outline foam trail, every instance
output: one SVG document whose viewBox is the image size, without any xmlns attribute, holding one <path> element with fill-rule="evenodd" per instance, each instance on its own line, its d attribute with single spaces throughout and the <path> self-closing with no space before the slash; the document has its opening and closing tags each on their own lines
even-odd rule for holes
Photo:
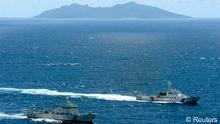
<svg viewBox="0 0 220 124">
<path fill-rule="evenodd" d="M 28 117 L 23 115 L 25 114 L 20 113 L 18 114 L 8 114 L 0 112 L 0 120 L 3 119 L 25 119 Z"/>
<path fill-rule="evenodd" d="M 21 113 L 17 114 L 8 114 L 0 112 L 0 120 L 3 119 L 27 119 L 27 115 L 26 117 L 25 115 Z M 37 122 L 41 122 L 56 123 L 62 123 L 62 121 L 51 119 L 44 118 L 41 118 L 37 119 L 31 119 L 32 121 Z"/>
<path fill-rule="evenodd" d="M 40 95 L 57 96 L 70 96 L 74 98 L 79 98 L 83 97 L 90 98 L 106 100 L 119 101 L 138 101 L 134 96 L 130 96 L 115 94 L 91 94 L 81 93 L 65 92 L 60 92 L 55 90 L 43 89 L 26 89 L 10 88 L 0 88 L 0 92 L 7 92 L 5 93 L 15 92 L 25 94 L 36 95 Z"/>
<path fill-rule="evenodd" d="M 40 118 L 36 119 L 31 119 L 32 121 L 37 122 L 42 122 L 55 123 L 62 123 L 62 121 L 52 119 L 44 118 Z"/>
</svg>

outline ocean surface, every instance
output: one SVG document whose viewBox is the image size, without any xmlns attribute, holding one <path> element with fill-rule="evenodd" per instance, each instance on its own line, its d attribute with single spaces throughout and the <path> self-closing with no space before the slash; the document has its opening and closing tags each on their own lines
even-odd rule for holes
<svg viewBox="0 0 220 124">
<path fill-rule="evenodd" d="M 216 19 L 168 20 L 101 20 L 42 20 L 20 19 L 0 19 L 0 124 L 44 124 L 43 120 L 30 120 L 26 119 L 25 113 L 34 106 L 38 109 L 45 108 L 50 108 L 55 105 L 61 105 L 65 102 L 66 96 L 71 96 L 74 103 L 78 105 L 80 113 L 92 112 L 96 113 L 95 124 L 157 124 L 186 123 L 186 117 L 217 118 L 220 122 L 220 31 L 220 20 Z M 167 90 L 167 81 L 172 81 L 174 87 L 186 94 L 200 97 L 198 106 L 191 106 L 175 104 L 157 104 L 137 101 L 134 96 L 140 92 L 144 92 L 148 94 L 154 94 L 161 90 Z"/>
</svg>

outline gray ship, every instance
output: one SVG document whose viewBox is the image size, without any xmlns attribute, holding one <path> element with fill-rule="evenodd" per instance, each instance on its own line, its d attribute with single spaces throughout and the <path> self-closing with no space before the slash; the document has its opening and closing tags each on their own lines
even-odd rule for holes
<svg viewBox="0 0 220 124">
<path fill-rule="evenodd" d="M 92 113 L 80 114 L 77 109 L 77 106 L 70 102 L 69 98 L 64 106 L 56 106 L 50 111 L 46 110 L 38 111 L 32 111 L 28 112 L 27 117 L 30 119 L 40 119 L 44 118 L 54 120 L 56 120 L 62 123 L 63 124 L 73 124 L 77 123 L 92 124 L 94 123 L 92 122 L 95 117 L 95 114 Z"/>
<path fill-rule="evenodd" d="M 137 95 L 136 98 L 137 100 L 141 100 L 150 102 L 159 103 L 176 103 L 181 104 L 196 105 L 199 99 L 200 99 L 199 97 L 189 96 L 188 96 L 184 94 L 180 91 L 176 89 L 172 88 L 172 86 L 171 82 L 168 82 L 168 90 L 166 91 L 160 91 L 158 94 L 154 95 Z"/>
</svg>

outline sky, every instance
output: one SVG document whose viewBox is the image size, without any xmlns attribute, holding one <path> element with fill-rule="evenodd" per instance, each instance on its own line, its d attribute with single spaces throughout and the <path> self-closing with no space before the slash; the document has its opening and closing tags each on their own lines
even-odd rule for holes
<svg viewBox="0 0 220 124">
<path fill-rule="evenodd" d="M 75 3 L 81 4 L 82 5 L 86 5 L 86 4 L 93 7 L 101 7 L 112 6 L 116 4 L 120 4 L 132 1 L 137 3 L 149 5 L 157 7 L 173 12 L 190 16 L 197 18 L 220 18 L 220 0 L 0 0 L 0 17 L 32 17 L 37 15 L 46 10 L 57 8 L 64 5 L 69 5 Z"/>
</svg>

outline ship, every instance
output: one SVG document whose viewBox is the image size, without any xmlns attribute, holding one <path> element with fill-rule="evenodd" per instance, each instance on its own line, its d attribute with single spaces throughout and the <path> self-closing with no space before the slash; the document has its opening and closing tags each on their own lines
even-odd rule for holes
<svg viewBox="0 0 220 124">
<path fill-rule="evenodd" d="M 171 103 L 182 104 L 193 105 L 197 105 L 198 101 L 200 98 L 201 97 L 190 96 L 186 96 L 188 95 L 184 94 L 180 91 L 172 87 L 172 84 L 169 80 L 168 82 L 168 90 L 166 91 L 160 91 L 158 94 L 154 95 L 150 95 L 140 94 L 135 97 L 137 98 L 135 99 L 149 102 L 158 103 Z"/>
<path fill-rule="evenodd" d="M 27 113 L 27 118 L 32 119 L 47 119 L 56 120 L 61 123 L 64 124 L 93 124 L 93 119 L 94 119 L 96 115 L 94 113 L 88 112 L 90 113 L 81 114 L 79 113 L 78 108 L 75 104 L 71 103 L 69 98 L 67 98 L 67 102 L 64 105 L 60 106 L 54 106 L 50 111 L 48 110 L 43 110 L 39 111 L 31 110 L 31 111 Z"/>
</svg>

